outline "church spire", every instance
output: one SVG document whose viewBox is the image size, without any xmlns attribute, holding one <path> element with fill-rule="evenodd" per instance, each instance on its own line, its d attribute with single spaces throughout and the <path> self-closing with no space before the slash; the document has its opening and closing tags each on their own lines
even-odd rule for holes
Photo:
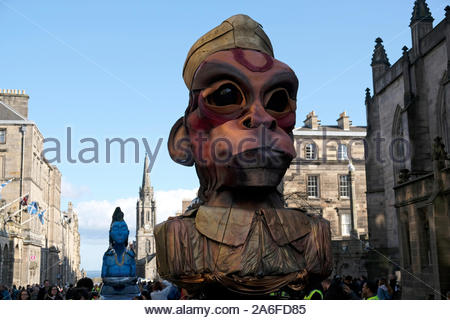
<svg viewBox="0 0 450 320">
<path fill-rule="evenodd" d="M 410 26 L 411 26 L 416 22 L 431 22 L 435 21 L 431 14 L 430 10 L 425 0 L 416 0 L 414 4 L 413 12 L 412 14 Z"/>
<path fill-rule="evenodd" d="M 148 187 L 149 189 L 150 185 L 150 181 L 149 166 L 149 159 L 147 153 L 145 156 L 144 167 L 142 185 L 142 189 L 144 190 Z"/>
</svg>

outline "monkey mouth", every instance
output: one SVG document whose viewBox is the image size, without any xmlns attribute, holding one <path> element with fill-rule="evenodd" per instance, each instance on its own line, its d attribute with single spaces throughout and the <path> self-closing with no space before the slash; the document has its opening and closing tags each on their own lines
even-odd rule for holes
<svg viewBox="0 0 450 320">
<path fill-rule="evenodd" d="M 233 168 L 248 169 L 276 169 L 285 170 L 289 165 L 293 158 L 291 154 L 280 150 L 269 147 L 261 147 L 259 148 L 255 148 L 243 151 L 233 156 L 230 162 L 229 166 Z"/>
</svg>

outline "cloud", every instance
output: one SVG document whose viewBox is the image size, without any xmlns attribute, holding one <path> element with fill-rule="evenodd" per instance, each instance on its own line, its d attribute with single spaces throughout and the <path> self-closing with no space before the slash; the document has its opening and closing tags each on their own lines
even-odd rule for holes
<svg viewBox="0 0 450 320">
<path fill-rule="evenodd" d="M 61 182 L 61 197 L 69 199 L 78 199 L 90 193 L 90 191 L 89 187 L 85 186 L 76 186 L 71 183 L 63 176 Z"/>
<path fill-rule="evenodd" d="M 156 219 L 158 223 L 165 221 L 168 217 L 177 215 L 175 214 L 181 211 L 182 207 L 182 200 L 186 199 L 193 200 L 196 196 L 198 188 L 194 189 L 182 189 L 162 191 L 156 191 L 155 193 L 156 207 L 157 205 L 156 214 Z"/>
<path fill-rule="evenodd" d="M 130 229 L 135 229 L 136 215 L 136 209 L 137 197 L 128 197 L 111 201 L 105 200 L 99 200 L 81 201 L 76 204 L 75 210 L 79 218 L 79 225 L 80 229 L 90 230 L 109 229 L 111 218 L 115 208 L 119 206 L 124 213 L 124 218 Z M 175 216 L 177 212 L 181 211 L 182 205 L 182 200 L 187 199 L 191 200 L 196 197 L 197 189 L 175 189 L 177 190 L 156 191 L 155 194 L 157 223 L 164 221 L 170 216 Z"/>
<path fill-rule="evenodd" d="M 137 197 L 130 197 L 128 198 L 118 199 L 113 201 L 101 200 L 82 201 L 76 204 L 75 211 L 78 215 L 79 224 L 79 228 L 92 231 L 93 230 L 109 230 L 113 213 L 116 207 L 120 207 L 124 214 L 124 218 L 130 230 L 130 231 L 135 229 L 136 212 L 136 207 Z"/>
</svg>

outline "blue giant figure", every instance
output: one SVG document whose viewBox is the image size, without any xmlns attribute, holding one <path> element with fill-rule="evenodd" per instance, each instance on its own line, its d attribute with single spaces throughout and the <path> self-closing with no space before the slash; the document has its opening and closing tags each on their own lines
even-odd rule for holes
<svg viewBox="0 0 450 320">
<path fill-rule="evenodd" d="M 110 245 L 103 257 L 102 271 L 101 276 L 104 280 L 110 278 L 132 278 L 136 277 L 136 267 L 135 254 L 133 250 L 127 247 L 128 242 L 129 230 L 123 218 L 124 215 L 119 206 L 114 211 L 109 233 L 109 241 Z"/>
</svg>

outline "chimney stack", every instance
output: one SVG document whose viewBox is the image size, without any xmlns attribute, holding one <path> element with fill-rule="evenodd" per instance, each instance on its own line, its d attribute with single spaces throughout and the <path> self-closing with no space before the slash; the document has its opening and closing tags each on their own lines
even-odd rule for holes
<svg viewBox="0 0 450 320">
<path fill-rule="evenodd" d="M 339 118 L 337 119 L 338 127 L 344 130 L 350 130 L 351 121 L 349 120 L 349 116 L 347 115 L 345 111 L 341 113 Z"/>
<path fill-rule="evenodd" d="M 28 118 L 28 104 L 29 96 L 25 92 L 25 90 L 9 89 L 0 89 L 0 101 L 8 105 L 12 108 L 23 117 L 26 119 Z"/>
<path fill-rule="evenodd" d="M 315 130 L 317 130 L 320 124 L 320 121 L 314 111 L 311 111 L 306 117 L 306 118 L 304 121 L 305 128 L 306 127 Z"/>
</svg>

